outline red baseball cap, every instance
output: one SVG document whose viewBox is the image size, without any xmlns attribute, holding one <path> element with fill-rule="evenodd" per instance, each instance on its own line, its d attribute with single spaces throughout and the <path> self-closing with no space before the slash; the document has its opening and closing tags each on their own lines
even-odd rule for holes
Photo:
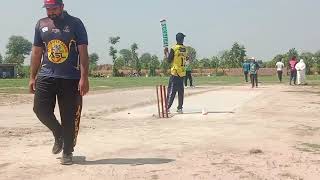
<svg viewBox="0 0 320 180">
<path fill-rule="evenodd" d="M 53 8 L 58 7 L 62 5 L 63 5 L 63 0 L 44 0 L 44 4 L 43 7 L 46 8 Z"/>
</svg>

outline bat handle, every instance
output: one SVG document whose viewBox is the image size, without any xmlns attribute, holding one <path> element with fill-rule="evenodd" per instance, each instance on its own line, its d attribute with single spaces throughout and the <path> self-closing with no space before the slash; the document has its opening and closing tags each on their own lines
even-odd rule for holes
<svg viewBox="0 0 320 180">
<path fill-rule="evenodd" d="M 168 47 L 165 47 L 164 50 L 164 54 L 167 59 L 169 55 L 169 51 Z"/>
</svg>

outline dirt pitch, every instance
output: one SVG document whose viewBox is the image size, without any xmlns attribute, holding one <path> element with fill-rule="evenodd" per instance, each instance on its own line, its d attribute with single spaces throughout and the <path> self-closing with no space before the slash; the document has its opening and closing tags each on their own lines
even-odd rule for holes
<svg viewBox="0 0 320 180">
<path fill-rule="evenodd" d="M 247 86 L 221 87 L 200 87 L 193 89 L 186 89 L 187 95 L 184 108 L 185 114 L 181 115 L 174 114 L 170 119 L 156 119 L 157 109 L 155 103 L 155 89 L 143 88 L 132 90 L 117 90 L 102 92 L 95 92 L 85 97 L 80 132 L 74 158 L 75 164 L 71 166 L 60 166 L 58 156 L 50 154 L 53 141 L 52 135 L 36 118 L 32 111 L 32 95 L 0 95 L 0 179 L 46 179 L 53 180 L 74 179 L 78 180 L 97 179 L 135 179 L 160 180 L 241 179 L 320 179 L 320 90 L 313 87 L 296 87 L 284 85 L 262 86 L 257 89 L 252 89 Z M 205 116 L 199 113 L 204 108 L 211 113 Z"/>
</svg>

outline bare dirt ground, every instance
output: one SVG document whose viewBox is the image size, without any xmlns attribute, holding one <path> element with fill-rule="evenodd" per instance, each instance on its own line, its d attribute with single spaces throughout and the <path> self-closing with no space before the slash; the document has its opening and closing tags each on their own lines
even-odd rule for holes
<svg viewBox="0 0 320 180">
<path fill-rule="evenodd" d="M 75 179 L 80 180 L 93 179 L 120 179 L 180 180 L 218 179 L 320 179 L 320 90 L 312 87 L 296 87 L 284 85 L 262 86 L 257 89 L 252 89 L 247 86 L 223 87 L 200 87 L 193 89 L 186 89 L 187 96 L 185 100 L 185 114 L 181 115 L 174 114 L 170 119 L 156 119 L 157 109 L 155 103 L 155 89 L 143 88 L 131 90 L 117 90 L 102 92 L 96 92 L 85 97 L 84 109 L 81 121 L 81 127 L 74 158 L 75 164 L 71 166 L 63 166 L 59 164 L 59 156 L 50 154 L 53 141 L 52 135 L 36 118 L 32 111 L 32 95 L 0 95 L 0 179 L 47 179 L 51 180 Z M 205 116 L 199 113 L 204 108 L 211 113 Z"/>
</svg>

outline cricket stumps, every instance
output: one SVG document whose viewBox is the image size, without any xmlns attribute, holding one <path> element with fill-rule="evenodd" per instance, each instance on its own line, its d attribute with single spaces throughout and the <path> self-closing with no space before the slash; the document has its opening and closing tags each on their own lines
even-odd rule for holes
<svg viewBox="0 0 320 180">
<path fill-rule="evenodd" d="M 166 86 L 162 85 L 157 85 L 156 88 L 157 101 L 158 113 L 158 117 L 161 118 L 166 118 L 170 117 L 168 115 L 168 108 L 167 95 Z"/>
</svg>

